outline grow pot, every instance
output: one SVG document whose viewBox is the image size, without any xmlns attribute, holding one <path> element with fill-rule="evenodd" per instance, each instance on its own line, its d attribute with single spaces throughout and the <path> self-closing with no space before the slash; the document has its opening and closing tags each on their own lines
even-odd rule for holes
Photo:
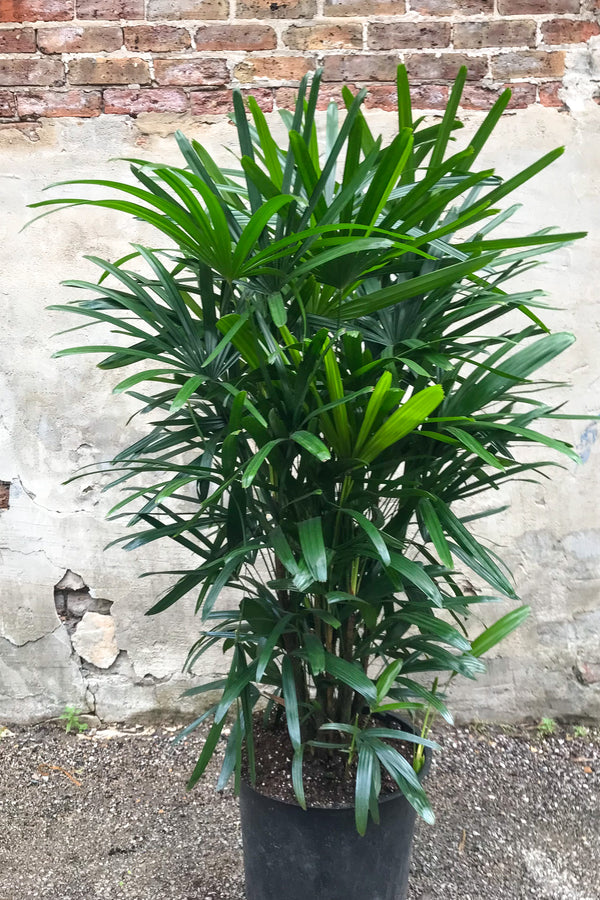
<svg viewBox="0 0 600 900">
<path fill-rule="evenodd" d="M 397 900 L 405 900 L 406 896 L 416 812 L 401 792 L 381 796 L 379 803 L 380 824 L 369 820 L 365 836 L 360 836 L 356 830 L 354 806 L 302 808 L 295 804 L 266 796 L 242 780 L 240 792 L 240 802 L 247 900 Z M 424 765 L 419 775 L 420 780 L 427 774 L 431 761 L 431 750 L 426 749 Z"/>
</svg>

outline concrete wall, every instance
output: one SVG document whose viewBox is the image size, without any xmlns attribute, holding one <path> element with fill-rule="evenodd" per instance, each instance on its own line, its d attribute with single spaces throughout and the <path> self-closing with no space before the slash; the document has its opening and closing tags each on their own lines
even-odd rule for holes
<svg viewBox="0 0 600 900">
<path fill-rule="evenodd" d="M 189 600 L 153 620 L 143 615 L 166 584 L 164 577 L 137 580 L 142 571 L 178 568 L 187 561 L 172 545 L 155 546 L 151 554 L 102 548 L 122 533 L 120 523 L 105 522 L 104 513 L 117 498 L 101 493 L 105 476 L 62 484 L 79 466 L 108 459 L 123 445 L 123 430 L 132 408 L 126 396 L 111 396 L 112 375 L 94 370 L 92 357 L 52 361 L 51 353 L 74 338 L 51 336 L 71 324 L 67 317 L 45 311 L 46 305 L 71 299 L 60 279 L 93 276 L 93 267 L 81 259 L 84 252 L 114 258 L 126 252 L 128 242 L 145 237 L 119 214 L 68 211 L 19 230 L 31 216 L 25 204 L 40 199 L 42 187 L 68 177 L 127 177 L 126 165 L 106 161 L 112 157 L 134 156 L 171 161 L 178 159 L 171 132 L 178 126 L 223 157 L 222 146 L 232 142 L 232 129 L 222 116 L 205 121 L 183 115 L 140 115 L 137 119 L 104 115 L 88 119 L 61 118 L 0 125 L 0 286 L 2 333 L 0 344 L 0 574 L 0 722 L 28 722 L 59 715 L 68 703 L 112 721 L 154 714 L 192 715 L 192 700 L 180 698 L 181 691 L 197 681 L 179 672 L 198 626 Z M 523 600 L 535 608 L 529 623 L 504 646 L 479 684 L 456 684 L 456 707 L 461 717 L 506 720 L 527 716 L 558 715 L 600 718 L 600 456 L 597 425 L 578 421 L 560 429 L 580 450 L 584 464 L 556 471 L 553 483 L 514 485 L 501 496 L 512 508 L 488 526 L 487 535 L 512 565 Z M 519 230 L 557 223 L 565 230 L 589 229 L 590 237 L 554 255 L 530 277 L 551 292 L 557 308 L 547 316 L 553 328 L 574 330 L 580 340 L 560 361 L 558 376 L 573 383 L 569 409 L 597 414 L 600 362 L 600 107 L 593 102 L 599 58 L 575 53 L 563 94 L 569 110 L 534 106 L 505 115 L 487 158 L 507 176 L 558 144 L 567 146 L 566 155 L 523 192 Z M 393 113 L 371 110 L 374 127 L 388 132 L 393 126 Z M 207 661 L 203 674 L 212 679 L 223 667 L 217 654 Z M 481 116 L 470 112 L 465 139 Z"/>
</svg>

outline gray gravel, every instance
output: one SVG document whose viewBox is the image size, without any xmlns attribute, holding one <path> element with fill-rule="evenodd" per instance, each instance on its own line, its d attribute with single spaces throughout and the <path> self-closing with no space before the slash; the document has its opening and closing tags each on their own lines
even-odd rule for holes
<svg viewBox="0 0 600 900">
<path fill-rule="evenodd" d="M 184 787 L 202 742 L 202 732 L 173 747 L 173 731 L 164 728 L 106 729 L 68 736 L 58 726 L 13 729 L 0 738 L 0 900 L 122 900 L 244 900 L 239 823 L 236 800 L 230 794 L 214 794 L 214 773 L 189 794 Z M 428 786 L 438 820 L 434 827 L 419 826 L 415 843 L 409 900 L 517 900 L 527 898 L 558 900 L 600 900 L 600 733 L 577 739 L 565 731 L 543 739 L 533 729 L 451 729 L 438 736 L 444 748 L 437 755 Z"/>
</svg>

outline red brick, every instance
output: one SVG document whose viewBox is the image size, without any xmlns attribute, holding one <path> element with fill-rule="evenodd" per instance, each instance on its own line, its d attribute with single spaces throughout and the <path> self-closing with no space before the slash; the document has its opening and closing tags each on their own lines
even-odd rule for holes
<svg viewBox="0 0 600 900">
<path fill-rule="evenodd" d="M 266 25 L 249 24 L 241 25 L 219 25 L 205 26 L 197 30 L 195 37 L 196 46 L 198 50 L 220 51 L 231 50 L 263 50 L 274 49 L 277 44 L 277 38 L 273 29 Z"/>
<path fill-rule="evenodd" d="M 205 90 L 190 92 L 191 113 L 198 116 L 207 115 L 223 115 L 233 111 L 233 91 L 229 90 Z"/>
<path fill-rule="evenodd" d="M 142 84 L 150 81 L 150 75 L 147 61 L 137 58 L 112 58 L 98 57 L 96 58 L 82 58 L 70 61 L 69 66 L 69 81 L 73 84 Z"/>
<path fill-rule="evenodd" d="M 368 94 L 365 103 L 365 107 L 386 110 L 397 110 L 397 89 L 395 84 L 386 84 L 376 84 L 368 86 Z"/>
<path fill-rule="evenodd" d="M 560 14 L 576 14 L 580 12 L 580 4 L 581 0 L 498 0 L 498 12 L 502 15 L 527 15 L 531 14 L 535 15 Z"/>
<path fill-rule="evenodd" d="M 466 85 L 461 100 L 461 108 L 466 109 L 489 110 L 504 90 L 506 86 L 499 89 L 481 85 Z M 536 86 L 528 83 L 516 83 L 508 85 L 512 94 L 508 109 L 521 109 L 536 103 Z"/>
<path fill-rule="evenodd" d="M 100 92 L 92 91 L 70 90 L 66 92 L 48 91 L 44 90 L 39 92 L 17 95 L 17 109 L 20 117 L 94 117 L 100 115 L 102 102 Z"/>
<path fill-rule="evenodd" d="M 234 68 L 234 76 L 240 83 L 247 83 L 259 79 L 267 79 L 271 81 L 300 81 L 305 74 L 313 69 L 315 65 L 314 61 L 305 57 L 291 57 L 270 56 L 266 57 L 248 57 Z"/>
<path fill-rule="evenodd" d="M 15 115 L 15 97 L 12 92 L 4 90 L 0 90 L 0 118 L 8 118 Z M 2 495 L 2 491 L 0 486 L 0 499 Z"/>
<path fill-rule="evenodd" d="M 391 55 L 342 55 L 326 56 L 324 63 L 324 80 L 329 81 L 339 81 L 343 82 L 350 81 L 368 82 L 373 81 L 390 82 L 394 81 L 399 61 L 398 57 Z"/>
<path fill-rule="evenodd" d="M 379 50 L 416 49 L 425 47 L 429 49 L 449 47 L 451 34 L 451 25 L 442 22 L 436 23 L 422 22 L 418 23 L 404 22 L 394 22 L 392 23 L 370 23 L 368 27 L 368 48 Z"/>
<path fill-rule="evenodd" d="M 20 60 L 10 59 L 2 59 L 0 63 L 0 85 L 42 85 L 47 86 L 60 85 L 64 83 L 64 67 L 61 61 L 55 60 L 24 59 Z"/>
<path fill-rule="evenodd" d="M 342 88 L 347 87 L 355 97 L 361 88 L 356 84 L 347 81 L 343 84 L 334 82 L 322 85 L 317 102 L 317 109 L 323 110 L 327 108 L 330 103 L 335 103 L 339 109 L 344 109 L 346 105 L 342 95 Z M 282 95 L 277 97 L 277 105 L 281 110 L 285 106 L 292 110 L 296 104 L 296 91 L 292 88 L 278 88 Z M 287 98 L 285 93 L 287 90 L 288 93 Z"/>
<path fill-rule="evenodd" d="M 293 25 L 284 31 L 283 40 L 287 47 L 297 50 L 344 49 L 362 49 L 362 26 L 358 24 L 326 24 L 324 25 L 302 26 Z"/>
<path fill-rule="evenodd" d="M 0 22 L 9 22 L 62 21 L 71 20 L 74 16 L 74 0 L 0 0 Z"/>
<path fill-rule="evenodd" d="M 101 27 L 64 26 L 59 28 L 43 28 L 38 30 L 37 39 L 39 49 L 43 52 L 48 54 L 63 53 L 115 51 L 121 48 L 123 41 L 122 30 L 119 26 Z"/>
<path fill-rule="evenodd" d="M 228 0 L 147 0 L 147 19 L 152 20 L 156 19 L 177 20 L 200 20 L 223 19 L 227 18 L 229 14 L 229 5 Z"/>
<path fill-rule="evenodd" d="M 35 52 L 35 31 L 32 29 L 7 29 L 5 30 L 0 30 L 0 53 L 31 53 Z"/>
<path fill-rule="evenodd" d="M 465 15 L 476 14 L 493 14 L 494 10 L 494 0 L 458 0 L 458 2 L 453 2 L 453 0 L 410 0 L 410 6 L 412 10 L 424 15 L 453 15 L 457 13 Z"/>
<path fill-rule="evenodd" d="M 455 49 L 478 49 L 484 47 L 516 47 L 520 46 L 534 47 L 536 42 L 536 32 L 537 26 L 535 20 L 509 20 L 505 21 L 485 21 L 462 23 L 455 24 L 453 32 Z"/>
<path fill-rule="evenodd" d="M 225 59 L 207 59 L 189 58 L 187 59 L 157 59 L 154 64 L 156 80 L 159 84 L 193 86 L 223 85 L 230 80 Z"/>
<path fill-rule="evenodd" d="M 406 3 L 402 0 L 325 0 L 324 15 L 332 17 L 337 16 L 343 17 L 347 16 L 398 15 L 404 15 L 406 11 Z"/>
<path fill-rule="evenodd" d="M 144 19 L 144 0 L 76 0 L 76 11 L 78 19 L 89 20 L 100 20 L 113 21 L 123 19 Z"/>
<path fill-rule="evenodd" d="M 0 481 L 0 509 L 9 509 L 9 500 L 10 482 Z"/>
<path fill-rule="evenodd" d="M 207 115 L 220 115 L 230 113 L 233 109 L 233 92 L 229 90 L 222 90 L 210 91 L 192 91 L 190 97 L 192 114 L 200 116 Z M 266 112 L 273 111 L 273 90 L 268 88 L 242 92 L 244 96 L 252 95 L 262 110 Z"/>
<path fill-rule="evenodd" d="M 458 71 L 461 66 L 466 66 L 468 70 L 467 79 L 478 81 L 487 74 L 487 59 L 483 57 L 469 57 L 463 54 L 443 53 L 439 55 L 425 53 L 423 54 L 410 54 L 406 60 L 407 69 L 410 77 L 427 82 L 436 82 L 453 81 L 456 77 Z"/>
<path fill-rule="evenodd" d="M 554 82 L 548 82 L 539 86 L 539 97 L 541 105 L 548 107 L 553 107 L 564 108 L 565 106 L 564 101 L 559 97 L 559 92 L 563 87 L 562 82 L 558 81 Z"/>
<path fill-rule="evenodd" d="M 104 109 L 105 113 L 121 115 L 136 115 L 147 112 L 168 113 L 181 113 L 186 111 L 188 107 L 188 99 L 184 91 L 172 88 L 128 89 L 109 88 L 104 91 Z"/>
<path fill-rule="evenodd" d="M 426 84 L 411 86 L 411 98 L 413 107 L 418 110 L 437 109 L 444 109 L 447 105 L 449 90 L 448 85 L 437 85 Z M 395 84 L 382 84 L 380 85 L 371 85 L 367 88 L 369 92 L 365 102 L 366 108 L 377 108 L 387 110 L 397 110 L 397 90 Z"/>
<path fill-rule="evenodd" d="M 309 18 L 314 17 L 317 11 L 316 0 L 237 0 L 237 19 L 249 18 L 286 19 Z"/>
<path fill-rule="evenodd" d="M 357 86 L 351 83 L 347 83 L 343 85 L 339 83 L 333 83 L 329 84 L 323 84 L 320 89 L 317 104 L 317 109 L 325 110 L 332 101 L 340 108 L 345 108 L 345 104 L 342 97 L 342 87 L 346 86 L 355 96 L 359 89 Z M 287 109 L 294 110 L 297 93 L 294 88 L 286 87 L 276 89 L 275 93 L 277 105 L 279 109 Z"/>
<path fill-rule="evenodd" d="M 565 55 L 563 51 L 551 52 L 538 51 L 520 52 L 516 51 L 494 56 L 491 61 L 492 77 L 496 79 L 507 79 L 523 77 L 542 77 L 562 76 L 564 72 L 564 61 Z"/>
<path fill-rule="evenodd" d="M 165 25 L 141 25 L 141 26 L 124 27 L 124 41 L 127 49 L 142 52 L 159 52 L 183 50 L 191 48 L 191 38 L 189 33 L 186 29 Z"/>
<path fill-rule="evenodd" d="M 553 45 L 576 43 L 585 43 L 592 37 L 600 34 L 600 26 L 597 22 L 562 19 L 555 19 L 542 25 L 542 35 L 543 43 Z"/>
</svg>

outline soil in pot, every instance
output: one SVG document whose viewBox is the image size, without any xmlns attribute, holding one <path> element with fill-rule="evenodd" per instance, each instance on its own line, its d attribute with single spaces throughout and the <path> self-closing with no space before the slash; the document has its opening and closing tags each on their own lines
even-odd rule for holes
<svg viewBox="0 0 600 900">
<path fill-rule="evenodd" d="M 254 726 L 256 763 L 256 778 L 255 789 L 263 795 L 292 804 L 297 804 L 292 785 L 291 772 L 293 752 L 284 718 L 276 724 L 265 726 L 262 717 L 257 717 Z M 311 753 L 308 747 L 305 752 L 303 764 L 304 784 L 306 802 L 308 807 L 327 807 L 354 806 L 356 757 L 351 765 L 347 765 L 348 755 L 338 751 Z M 397 793 L 398 788 L 389 773 L 382 771 L 382 797 Z M 412 766 L 415 745 L 404 741 L 396 741 L 394 745 Z M 406 729 L 406 725 L 391 719 L 385 723 L 387 728 L 397 726 Z M 249 781 L 247 768 L 243 776 Z M 381 725 L 381 721 L 374 721 L 373 725 Z"/>
</svg>

